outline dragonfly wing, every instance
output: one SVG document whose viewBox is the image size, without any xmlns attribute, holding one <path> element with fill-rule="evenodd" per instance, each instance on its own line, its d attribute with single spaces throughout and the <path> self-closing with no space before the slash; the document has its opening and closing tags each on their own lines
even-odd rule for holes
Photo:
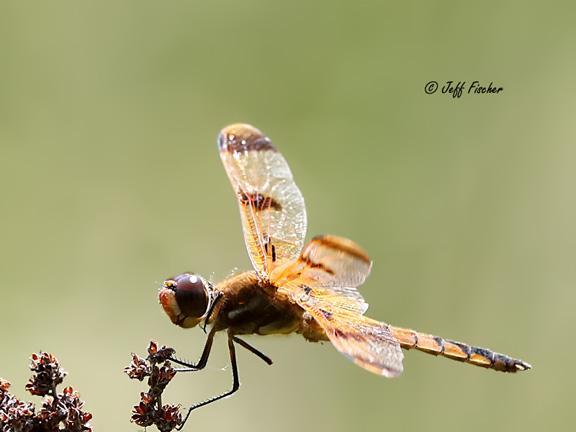
<svg viewBox="0 0 576 432">
<path fill-rule="evenodd" d="M 364 250 L 351 240 L 341 237 L 330 235 L 324 235 L 313 238 L 306 246 L 296 261 L 275 270 L 271 277 L 272 282 L 279 286 L 289 285 L 296 278 L 303 284 L 316 290 L 317 295 L 336 294 L 346 299 L 345 305 L 349 310 L 361 313 L 365 312 L 368 305 L 356 288 L 364 282 L 370 273 L 372 262 Z M 339 297 L 333 296 L 334 300 Z"/>
<path fill-rule="evenodd" d="M 390 328 L 387 324 L 368 318 L 346 306 L 351 300 L 332 292 L 322 292 L 295 281 L 287 287 L 283 287 L 285 293 L 289 293 L 292 299 L 314 318 L 323 329 L 334 347 L 357 365 L 373 373 L 389 377 L 395 377 L 401 374 L 403 370 L 403 354 L 399 342 L 392 334 Z"/>
<path fill-rule="evenodd" d="M 224 128 L 220 133 L 218 140 L 220 156 L 238 200 L 245 242 L 252 264 L 262 279 L 268 279 L 271 271 L 276 267 L 296 259 L 303 247 L 307 223 L 305 206 L 303 196 L 294 181 L 289 167 L 285 159 L 277 150 L 268 137 L 252 126 L 243 124 L 235 124 Z"/>
</svg>

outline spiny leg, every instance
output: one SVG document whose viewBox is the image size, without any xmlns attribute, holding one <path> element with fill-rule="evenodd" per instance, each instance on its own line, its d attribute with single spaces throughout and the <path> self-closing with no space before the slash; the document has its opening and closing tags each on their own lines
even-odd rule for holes
<svg viewBox="0 0 576 432">
<path fill-rule="evenodd" d="M 184 366 L 184 368 L 178 368 L 176 372 L 184 372 L 195 371 L 203 369 L 206 365 L 210 354 L 213 343 L 214 338 L 216 331 L 215 327 L 213 327 L 208 334 L 204 348 L 199 361 L 195 364 L 188 363 L 184 361 L 171 357 L 169 360 L 177 364 Z"/>
<path fill-rule="evenodd" d="M 269 365 L 272 365 L 273 363 L 272 359 L 271 359 L 266 355 L 250 345 L 248 343 L 241 339 L 235 336 L 232 336 L 233 340 L 241 346 L 257 356 Z"/>
<path fill-rule="evenodd" d="M 208 335 L 208 337 L 200 359 L 197 364 L 192 364 L 173 357 L 169 360 L 186 367 L 175 369 L 179 372 L 185 372 L 201 370 L 206 366 L 209 356 L 215 333 L 214 327 Z M 240 338 L 233 336 L 233 340 L 241 346 L 261 359 L 269 365 L 273 364 L 272 359 Z"/>
<path fill-rule="evenodd" d="M 231 395 L 238 390 L 240 385 L 237 364 L 234 342 L 234 337 L 229 331 L 228 336 L 228 345 L 232 370 L 233 380 L 232 388 L 228 391 L 222 394 L 208 399 L 202 402 L 192 405 L 189 409 L 181 425 L 177 427 L 177 430 L 181 430 L 184 426 L 190 415 L 192 411 L 196 409 L 209 404 L 226 397 Z"/>
</svg>

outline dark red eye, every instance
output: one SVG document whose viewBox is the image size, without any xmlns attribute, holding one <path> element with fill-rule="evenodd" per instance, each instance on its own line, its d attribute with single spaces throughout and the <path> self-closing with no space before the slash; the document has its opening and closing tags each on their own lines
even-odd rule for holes
<svg viewBox="0 0 576 432">
<path fill-rule="evenodd" d="M 208 307 L 208 294 L 207 289 L 201 277 L 191 274 L 185 273 L 173 278 L 176 284 L 174 288 L 176 301 L 182 313 L 188 317 L 200 318 L 204 315 Z"/>
</svg>

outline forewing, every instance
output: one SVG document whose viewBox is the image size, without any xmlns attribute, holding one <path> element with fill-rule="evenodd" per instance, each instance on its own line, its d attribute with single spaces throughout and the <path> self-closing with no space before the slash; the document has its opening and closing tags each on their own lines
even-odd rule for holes
<svg viewBox="0 0 576 432">
<path fill-rule="evenodd" d="M 356 288 L 365 281 L 371 270 L 371 260 L 363 249 L 351 240 L 341 237 L 330 235 L 324 235 L 313 238 L 306 246 L 296 261 L 274 271 L 271 277 L 272 282 L 278 286 L 293 286 L 290 282 L 297 278 L 303 284 L 312 288 L 318 293 L 331 292 L 346 298 L 346 309 L 364 314 L 368 305 Z"/>
<path fill-rule="evenodd" d="M 388 325 L 366 317 L 358 313 L 342 307 L 343 299 L 336 294 L 320 293 L 304 285 L 299 285 L 299 289 L 291 289 L 292 299 L 311 315 L 324 330 L 333 345 L 343 354 L 359 366 L 371 372 L 388 377 L 395 377 L 401 374 L 403 370 L 403 354 L 399 342 L 392 334 Z"/>
<path fill-rule="evenodd" d="M 286 161 L 264 134 L 250 125 L 236 124 L 224 128 L 219 135 L 218 142 L 221 158 L 238 200 L 246 246 L 253 265 L 262 278 L 267 279 L 274 268 L 296 259 L 302 249 L 307 225 L 305 206 L 303 196 L 294 181 L 289 167 Z"/>
</svg>

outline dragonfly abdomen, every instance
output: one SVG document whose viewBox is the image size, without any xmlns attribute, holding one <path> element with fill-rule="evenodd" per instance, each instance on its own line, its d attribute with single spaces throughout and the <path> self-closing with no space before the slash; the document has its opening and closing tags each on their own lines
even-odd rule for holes
<svg viewBox="0 0 576 432">
<path fill-rule="evenodd" d="M 413 348 L 432 355 L 440 355 L 451 359 L 494 370 L 513 373 L 531 369 L 531 365 L 521 360 L 513 358 L 507 355 L 498 353 L 488 349 L 474 346 L 428 334 L 422 333 L 412 330 L 390 326 L 390 330 L 400 343 L 403 348 L 408 350 Z"/>
</svg>

